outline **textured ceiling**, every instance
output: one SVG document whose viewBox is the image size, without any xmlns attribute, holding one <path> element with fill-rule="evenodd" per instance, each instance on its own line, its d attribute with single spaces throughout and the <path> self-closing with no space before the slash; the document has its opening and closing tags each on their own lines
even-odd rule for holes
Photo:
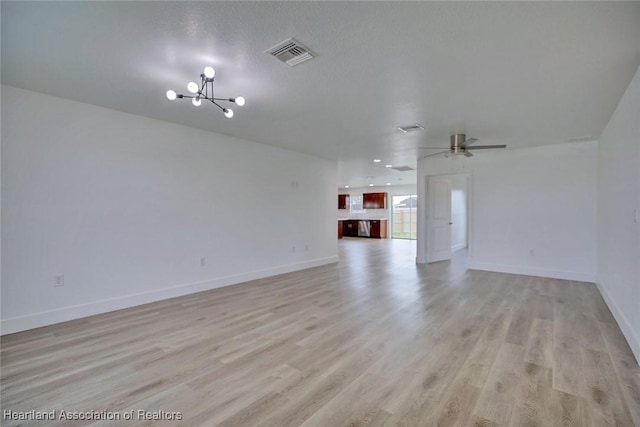
<svg viewBox="0 0 640 427">
<path fill-rule="evenodd" d="M 339 160 L 339 185 L 415 183 L 415 173 L 389 170 L 383 164 L 416 166 L 419 146 L 447 146 L 450 132 L 464 132 L 480 140 L 479 144 L 508 144 L 510 148 L 566 142 L 570 138 L 590 136 L 598 138 L 640 62 L 640 2 L 423 2 L 1 2 L 2 83 L 49 94 Z M 229 121 L 211 104 L 195 108 L 188 101 L 169 102 L 164 95 L 169 88 L 184 92 L 186 83 L 197 78 L 205 65 L 215 66 L 217 96 L 243 95 L 248 103 Z M 315 59 L 291 69 L 263 51 L 292 36 L 319 55 Z M 396 126 L 422 123 L 425 131 L 402 135 Z"/>
</svg>

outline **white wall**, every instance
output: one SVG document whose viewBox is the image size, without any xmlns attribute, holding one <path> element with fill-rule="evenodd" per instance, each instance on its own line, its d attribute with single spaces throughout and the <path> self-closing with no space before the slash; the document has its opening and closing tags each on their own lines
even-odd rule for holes
<svg viewBox="0 0 640 427">
<path fill-rule="evenodd" d="M 599 140 L 598 165 L 598 267 L 597 284 L 618 323 L 638 361 L 640 361 L 640 221 L 636 216 L 640 207 L 640 68 L 639 68 Z"/>
<path fill-rule="evenodd" d="M 2 86 L 2 333 L 6 333 L 294 270 L 337 261 L 335 210 L 338 166 L 329 161 L 239 139 L 9 87 Z M 55 275 L 64 275 L 64 287 L 53 287 Z M 207 266 L 200 267 L 200 257 L 207 257 Z"/>
<path fill-rule="evenodd" d="M 453 223 L 451 227 L 451 249 L 454 251 L 467 247 L 467 213 L 468 179 L 468 175 L 463 175 L 449 175 L 448 177 L 451 183 L 451 222 Z"/>
<path fill-rule="evenodd" d="M 585 142 L 500 151 L 474 153 L 474 157 L 469 159 L 461 157 L 423 159 L 418 164 L 419 221 L 418 226 L 418 262 L 426 262 L 426 226 L 424 216 L 426 195 L 425 176 L 449 173 L 471 173 L 470 234 L 470 267 L 476 269 L 589 281 L 594 281 L 596 258 L 596 192 L 597 142 Z"/>
<path fill-rule="evenodd" d="M 595 282 L 596 262 L 596 230 L 597 142 L 565 144 L 502 152 L 479 156 L 473 167 L 474 190 L 473 203 L 474 257 L 471 264 L 471 268 L 520 273 Z"/>
</svg>

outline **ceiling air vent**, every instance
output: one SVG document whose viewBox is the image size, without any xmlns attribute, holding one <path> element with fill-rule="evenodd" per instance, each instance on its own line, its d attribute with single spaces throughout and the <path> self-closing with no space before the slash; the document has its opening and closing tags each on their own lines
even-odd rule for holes
<svg viewBox="0 0 640 427">
<path fill-rule="evenodd" d="M 419 124 L 415 123 L 417 124 L 406 126 L 401 126 L 397 129 L 404 133 L 413 132 L 417 131 L 424 130 L 424 127 Z"/>
<path fill-rule="evenodd" d="M 583 137 L 577 137 L 569 138 L 568 137 L 567 142 L 581 142 L 592 141 L 594 137 L 590 136 L 581 136 Z"/>
<path fill-rule="evenodd" d="M 395 166 L 390 169 L 392 169 L 403 172 L 408 171 L 410 171 L 415 170 L 415 169 L 408 166 Z"/>
<path fill-rule="evenodd" d="M 313 58 L 314 56 L 309 49 L 298 42 L 294 38 L 289 38 L 264 52 L 273 56 L 282 62 L 292 67 Z"/>
</svg>

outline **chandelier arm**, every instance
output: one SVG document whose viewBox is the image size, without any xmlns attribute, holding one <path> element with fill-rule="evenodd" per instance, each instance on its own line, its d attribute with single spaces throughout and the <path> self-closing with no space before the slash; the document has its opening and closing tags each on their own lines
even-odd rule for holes
<svg viewBox="0 0 640 427">
<path fill-rule="evenodd" d="M 213 98 L 210 98 L 210 101 L 215 105 L 221 109 L 223 112 L 226 108 L 223 107 L 216 103 Z"/>
</svg>

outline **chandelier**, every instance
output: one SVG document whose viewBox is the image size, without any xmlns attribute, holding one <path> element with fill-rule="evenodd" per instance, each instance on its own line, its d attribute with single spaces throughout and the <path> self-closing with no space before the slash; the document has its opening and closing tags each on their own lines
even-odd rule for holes
<svg viewBox="0 0 640 427">
<path fill-rule="evenodd" d="M 215 74 L 215 70 L 209 66 L 204 69 L 204 73 L 200 75 L 201 79 L 201 84 L 199 85 L 195 82 L 189 82 L 187 85 L 187 89 L 192 95 L 179 94 L 172 90 L 168 90 L 166 93 L 166 97 L 172 101 L 176 99 L 191 99 L 194 106 L 200 106 L 203 100 L 208 100 L 222 110 L 225 117 L 229 118 L 233 117 L 234 113 L 232 109 L 224 107 L 217 103 L 221 101 L 226 102 L 232 102 L 242 107 L 245 103 L 245 98 L 240 96 L 233 98 L 215 98 L 213 88 Z"/>
</svg>

